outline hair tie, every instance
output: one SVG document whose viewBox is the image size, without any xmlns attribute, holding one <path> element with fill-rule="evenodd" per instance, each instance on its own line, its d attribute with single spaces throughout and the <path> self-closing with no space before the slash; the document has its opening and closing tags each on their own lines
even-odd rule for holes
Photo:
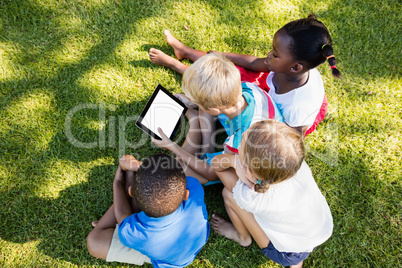
<svg viewBox="0 0 402 268">
<path fill-rule="evenodd" d="M 330 58 L 336 57 L 333 55 L 331 55 L 325 58 L 328 60 Z"/>
<path fill-rule="evenodd" d="M 336 69 L 336 67 L 337 66 L 333 65 L 329 67 L 332 69 Z"/>
<path fill-rule="evenodd" d="M 327 44 L 325 44 L 321 47 L 322 51 Z"/>
<path fill-rule="evenodd" d="M 257 183 L 255 183 L 261 185 L 261 180 L 257 180 Z"/>
</svg>

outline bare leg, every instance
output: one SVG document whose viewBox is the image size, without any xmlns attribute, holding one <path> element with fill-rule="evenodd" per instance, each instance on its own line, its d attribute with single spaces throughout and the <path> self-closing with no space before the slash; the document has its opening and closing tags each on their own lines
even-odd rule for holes
<svg viewBox="0 0 402 268">
<path fill-rule="evenodd" d="M 190 176 L 195 178 L 203 185 L 209 182 L 209 180 L 195 171 L 187 164 L 181 159 L 179 158 L 176 159 L 179 161 L 183 168 L 186 176 Z"/>
<path fill-rule="evenodd" d="M 199 112 L 199 120 L 202 138 L 202 146 L 201 151 L 202 155 L 206 153 L 211 153 L 215 151 L 215 143 L 213 139 L 213 135 L 215 132 L 216 128 L 216 124 L 213 116 L 210 115 L 206 113 L 200 109 Z"/>
<path fill-rule="evenodd" d="M 221 172 L 216 172 L 217 175 L 227 189 L 231 192 L 233 192 L 233 188 L 234 188 L 239 178 L 238 178 L 236 173 L 234 169 L 232 168 L 230 168 Z"/>
<path fill-rule="evenodd" d="M 225 186 L 222 193 L 224 200 L 226 210 L 232 222 L 230 223 L 217 216 L 212 219 L 211 224 L 214 230 L 219 234 L 237 242 L 243 246 L 247 246 L 251 244 L 251 236 L 252 236 L 261 249 L 267 247 L 270 241 L 262 229 L 256 221 L 252 213 L 242 209 L 239 207 L 233 197 L 232 190 L 234 186 L 232 182 L 236 181 L 237 176 L 234 170 L 227 170 L 229 171 L 217 172 L 220 179 L 221 179 Z"/>
<path fill-rule="evenodd" d="M 202 142 L 202 137 L 201 133 L 199 116 L 199 112 L 191 108 L 187 110 L 186 116 L 189 121 L 190 125 L 189 131 L 188 131 L 186 139 L 181 148 L 188 153 L 196 157 L 200 152 L 203 145 Z M 191 176 L 197 178 L 201 184 L 206 184 L 209 180 L 202 175 L 191 168 L 187 162 L 179 157 L 177 157 L 177 161 L 178 160 L 182 166 L 185 172 L 186 176 Z M 211 168 L 205 161 L 198 161 L 199 165 L 204 165 L 204 169 Z"/>
<path fill-rule="evenodd" d="M 165 30 L 164 33 L 167 43 L 173 47 L 176 57 L 180 60 L 184 59 L 188 59 L 193 62 L 208 53 L 207 52 L 191 48 L 185 45 L 177 39 L 167 30 Z M 258 72 L 269 72 L 269 69 L 265 63 L 265 58 L 260 58 L 250 55 L 246 55 L 226 52 L 222 54 L 229 58 L 233 63 L 239 66 L 245 67 L 247 69 Z M 222 53 L 215 51 L 211 51 L 209 52 Z"/>
<path fill-rule="evenodd" d="M 177 39 L 166 29 L 164 32 L 166 42 L 173 47 L 175 55 L 176 55 L 177 59 L 174 58 L 167 55 L 163 52 L 155 48 L 151 48 L 149 52 L 149 56 L 152 62 L 158 65 L 164 66 L 170 68 L 178 73 L 183 74 L 184 72 L 189 66 L 182 63 L 179 61 L 186 58 L 193 62 L 199 58 L 207 54 L 207 52 L 194 49 L 189 47 L 185 45 Z"/>
<path fill-rule="evenodd" d="M 195 109 L 189 108 L 186 113 L 186 116 L 189 121 L 190 125 L 185 142 L 183 143 L 182 148 L 187 152 L 193 155 L 197 155 L 200 151 L 202 146 L 202 139 L 200 126 L 200 122 L 199 118 L 198 113 Z"/>
<path fill-rule="evenodd" d="M 173 36 L 169 30 L 164 30 L 165 39 L 168 44 L 174 49 L 174 52 L 176 56 L 179 60 L 185 59 L 189 59 L 190 61 L 194 62 L 201 57 L 207 54 L 207 52 L 191 48 L 185 45 Z"/>
<path fill-rule="evenodd" d="M 225 197 L 228 193 L 232 194 L 224 187 L 222 194 L 224 197 L 224 202 L 226 210 L 232 222 L 228 222 L 219 216 L 215 214 L 212 215 L 211 225 L 216 233 L 229 239 L 235 241 L 241 245 L 241 246 L 245 247 L 249 246 L 252 242 L 252 240 L 249 232 L 244 224 L 237 214 L 232 210 Z"/>
<path fill-rule="evenodd" d="M 87 247 L 90 254 L 94 257 L 102 259 L 106 259 L 107 254 L 109 250 L 117 222 L 115 217 L 113 204 L 102 217 L 98 222 L 93 230 L 89 234 L 87 238 Z"/>
</svg>

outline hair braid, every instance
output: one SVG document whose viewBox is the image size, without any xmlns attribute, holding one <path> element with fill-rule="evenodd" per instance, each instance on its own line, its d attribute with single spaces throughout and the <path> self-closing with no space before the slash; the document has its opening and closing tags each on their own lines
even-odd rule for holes
<svg viewBox="0 0 402 268">
<path fill-rule="evenodd" d="M 332 75 L 337 78 L 340 78 L 341 74 L 339 70 L 337 69 L 335 65 L 336 63 L 336 59 L 334 55 L 333 56 L 333 52 L 334 54 L 332 46 L 327 44 L 324 44 L 322 47 L 322 52 L 325 57 L 326 57 L 328 62 L 331 67 L 332 71 Z"/>
<path fill-rule="evenodd" d="M 254 190 L 259 193 L 264 193 L 268 190 L 270 186 L 270 182 L 266 180 L 262 180 L 260 183 L 261 184 L 255 184 L 254 186 Z"/>
</svg>

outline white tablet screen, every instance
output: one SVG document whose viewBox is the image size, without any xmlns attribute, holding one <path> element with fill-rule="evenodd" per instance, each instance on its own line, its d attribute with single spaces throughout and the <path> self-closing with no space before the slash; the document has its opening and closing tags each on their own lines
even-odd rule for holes
<svg viewBox="0 0 402 268">
<path fill-rule="evenodd" d="M 143 119 L 141 123 L 150 130 L 159 136 L 158 127 L 160 127 L 166 135 L 166 136 L 170 137 L 174 130 L 183 112 L 184 108 L 180 105 L 164 92 L 160 90 L 153 101 Z"/>
</svg>

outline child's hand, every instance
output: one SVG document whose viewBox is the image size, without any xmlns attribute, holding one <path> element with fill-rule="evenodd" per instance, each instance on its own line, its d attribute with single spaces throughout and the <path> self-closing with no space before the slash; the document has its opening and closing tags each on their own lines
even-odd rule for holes
<svg viewBox="0 0 402 268">
<path fill-rule="evenodd" d="M 123 172 L 122 167 L 119 165 L 115 175 L 114 182 L 115 183 L 117 183 L 123 186 L 125 185 L 125 180 Z"/>
<path fill-rule="evenodd" d="M 199 106 L 195 104 L 191 101 L 192 100 L 183 94 L 177 93 L 175 93 L 174 96 L 176 97 L 186 105 L 186 107 L 191 108 L 195 108 Z"/>
<path fill-rule="evenodd" d="M 130 171 L 137 171 L 140 166 L 141 166 L 142 162 L 135 159 L 136 158 L 130 155 L 124 155 L 126 156 L 122 156 L 119 160 L 119 163 L 123 170 L 125 171 L 129 170 Z"/>
<path fill-rule="evenodd" d="M 152 142 L 157 145 L 157 146 L 161 148 L 170 150 L 176 143 L 175 143 L 168 138 L 164 133 L 161 128 L 158 128 L 159 135 L 162 139 L 163 140 L 159 140 L 152 137 Z"/>
<path fill-rule="evenodd" d="M 251 171 L 250 168 L 242 163 L 241 162 L 238 155 L 236 155 L 235 158 L 234 163 L 234 167 L 236 171 L 236 173 L 240 180 L 242 180 L 250 189 L 254 189 L 254 186 L 257 181 L 257 180 Z"/>
</svg>

